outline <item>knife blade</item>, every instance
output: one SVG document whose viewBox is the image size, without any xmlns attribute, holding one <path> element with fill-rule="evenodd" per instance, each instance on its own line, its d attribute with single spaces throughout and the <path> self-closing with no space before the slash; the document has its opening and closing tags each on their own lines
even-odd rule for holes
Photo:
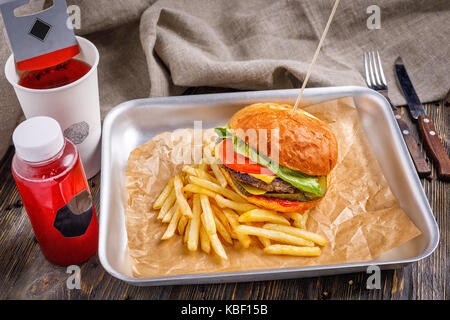
<svg viewBox="0 0 450 320">
<path fill-rule="evenodd" d="M 413 118 L 417 120 L 420 115 L 426 115 L 425 111 L 417 95 L 404 66 L 402 58 L 398 57 L 395 61 L 395 68 L 398 80 L 403 93 L 407 101 L 409 109 Z"/>
<path fill-rule="evenodd" d="M 422 140 L 427 150 L 431 156 L 437 167 L 438 175 L 442 180 L 450 180 L 450 160 L 446 151 L 438 135 L 434 125 L 430 117 L 426 113 L 424 108 L 417 94 L 408 75 L 402 59 L 399 56 L 395 61 L 395 69 L 398 81 L 402 91 L 407 101 L 411 115 L 417 122 Z"/>
</svg>

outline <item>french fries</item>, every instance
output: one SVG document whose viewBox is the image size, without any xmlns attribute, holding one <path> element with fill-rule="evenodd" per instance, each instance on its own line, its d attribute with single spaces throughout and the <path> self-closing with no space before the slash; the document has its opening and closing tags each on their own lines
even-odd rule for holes
<svg viewBox="0 0 450 320">
<path fill-rule="evenodd" d="M 226 179 L 220 170 L 215 158 L 212 156 L 211 152 L 213 148 L 210 144 L 204 148 L 204 154 L 206 158 L 206 162 L 210 164 L 210 167 L 219 185 L 224 188 L 227 186 L 227 181 Z"/>
<path fill-rule="evenodd" d="M 173 182 L 174 180 L 173 177 L 165 187 L 162 192 L 155 201 L 153 205 L 153 209 L 158 210 L 156 209 L 161 209 L 162 206 L 167 198 L 171 192 L 173 188 Z"/>
<path fill-rule="evenodd" d="M 209 254 L 210 252 L 211 246 L 209 238 L 203 225 L 202 225 L 200 229 L 200 234 L 201 248 L 205 253 Z"/>
<path fill-rule="evenodd" d="M 201 211 L 200 197 L 199 194 L 194 194 L 193 201 L 193 218 L 192 218 L 188 237 L 187 246 L 190 251 L 196 251 L 198 247 L 198 243 L 201 223 L 200 219 Z"/>
<path fill-rule="evenodd" d="M 230 189 L 228 189 L 224 188 L 219 185 L 208 180 L 202 179 L 194 176 L 190 176 L 189 178 L 191 182 L 192 183 L 204 188 L 208 189 L 224 196 L 227 197 L 236 202 L 244 203 L 245 200 L 235 192 Z"/>
<path fill-rule="evenodd" d="M 178 224 L 178 222 L 180 218 L 180 211 L 178 208 L 172 217 L 172 218 L 166 230 L 166 231 L 161 238 L 161 240 L 166 240 L 172 237 L 174 234 Z"/>
<path fill-rule="evenodd" d="M 213 204 L 211 204 L 215 218 L 219 219 L 219 220 L 230 234 L 230 235 L 232 234 L 232 230 L 230 226 L 229 222 L 223 211 Z"/>
<path fill-rule="evenodd" d="M 301 246 L 314 246 L 314 242 L 301 238 L 279 231 L 271 230 L 258 227 L 251 226 L 245 225 L 241 225 L 236 228 L 236 232 L 254 236 L 263 237 L 276 241 L 289 244 Z"/>
<path fill-rule="evenodd" d="M 186 216 L 182 215 L 181 216 L 179 220 L 177 230 L 180 236 L 184 234 L 184 231 L 188 222 L 188 220 Z M 181 211 L 180 208 L 179 210 Z"/>
<path fill-rule="evenodd" d="M 264 246 L 262 247 L 267 247 L 271 245 L 271 243 L 270 239 L 263 237 L 258 237 L 258 239 L 261 243 Z"/>
<path fill-rule="evenodd" d="M 325 246 L 328 242 L 324 237 L 320 235 L 315 233 L 309 232 L 305 230 L 294 227 L 275 224 L 266 224 L 262 227 L 269 230 L 273 230 L 282 232 L 299 237 L 303 238 L 303 239 L 311 241 L 321 246 Z"/>
<path fill-rule="evenodd" d="M 237 240 L 243 249 L 256 245 L 269 255 L 316 256 L 321 254 L 321 246 L 327 245 L 327 241 L 323 236 L 306 230 L 305 228 L 309 213 L 281 213 L 271 210 L 262 209 L 248 202 L 237 193 L 229 186 L 212 153 L 214 148 L 209 145 L 203 149 L 206 156 L 200 164 L 184 166 L 180 173 L 171 178 L 151 207 L 155 210 L 159 210 L 156 219 L 167 226 L 161 240 L 172 239 L 176 232 L 189 252 L 200 250 L 207 254 L 213 253 L 224 260 L 229 259 L 223 243 L 227 243 L 227 249 L 232 249 Z M 261 245 L 252 241 L 253 236 L 258 239 Z"/>
<path fill-rule="evenodd" d="M 186 243 L 187 243 L 189 235 L 190 226 L 191 226 L 192 219 L 189 219 L 186 226 L 184 231 L 183 242 Z"/>
<path fill-rule="evenodd" d="M 158 220 L 162 219 L 165 215 L 170 209 L 172 207 L 176 200 L 176 195 L 174 189 L 172 188 L 169 194 L 166 198 L 161 208 L 157 217 Z"/>
<path fill-rule="evenodd" d="M 192 218 L 192 211 L 185 197 L 182 189 L 183 187 L 183 181 L 181 175 L 175 175 L 174 182 L 173 181 L 176 198 L 177 203 L 183 215 Z"/>
<path fill-rule="evenodd" d="M 321 251 L 320 247 L 307 247 L 287 245 L 275 244 L 266 247 L 263 249 L 265 253 L 270 254 L 284 255 L 303 256 L 319 256 L 321 252 Z"/>
<path fill-rule="evenodd" d="M 175 203 L 172 207 L 164 216 L 161 221 L 163 223 L 169 223 L 173 215 L 178 208 L 178 205 Z"/>
<path fill-rule="evenodd" d="M 219 184 L 218 180 L 211 175 L 207 172 L 207 168 L 203 169 L 201 167 L 197 168 L 195 168 L 191 166 L 184 166 L 181 171 L 191 176 L 196 176 L 196 177 L 204 179 L 210 181 L 214 183 Z M 202 164 L 202 166 L 206 165 L 207 164 Z"/>
<path fill-rule="evenodd" d="M 208 234 L 215 234 L 216 232 L 216 227 L 213 215 L 211 206 L 210 205 L 208 197 L 202 194 L 201 196 L 200 194 L 200 199 L 201 205 L 203 212 L 201 216 L 201 220 Z"/>
<path fill-rule="evenodd" d="M 257 209 L 257 207 L 249 203 L 246 203 L 238 202 L 224 198 L 224 197 L 218 194 L 214 197 L 219 207 L 224 208 L 228 208 L 232 209 L 236 211 L 243 212 L 249 211 L 255 209 Z"/>
<path fill-rule="evenodd" d="M 193 184 L 188 184 L 182 189 L 186 192 L 208 195 L 207 196 L 214 198 L 217 193 L 214 192 L 208 189 L 200 187 L 200 186 Z"/>
<path fill-rule="evenodd" d="M 215 216 L 214 215 L 214 220 L 216 225 L 217 231 L 227 243 L 232 244 L 233 244 L 233 242 L 231 236 L 231 235 L 219 219 Z"/>
<path fill-rule="evenodd" d="M 236 232 L 236 228 L 239 226 L 238 217 L 239 217 L 236 213 L 229 209 L 224 209 L 224 213 L 230 224 L 233 229 L 234 232 Z M 237 233 L 236 234 L 236 235 L 239 241 L 244 248 L 248 248 L 249 247 L 251 243 L 251 239 L 247 234 Z"/>
<path fill-rule="evenodd" d="M 239 222 L 243 223 L 250 222 L 271 222 L 280 224 L 285 225 L 290 225 L 290 224 L 289 220 L 280 215 L 273 211 L 266 210 L 260 209 L 253 209 L 242 214 L 239 218 Z"/>
</svg>

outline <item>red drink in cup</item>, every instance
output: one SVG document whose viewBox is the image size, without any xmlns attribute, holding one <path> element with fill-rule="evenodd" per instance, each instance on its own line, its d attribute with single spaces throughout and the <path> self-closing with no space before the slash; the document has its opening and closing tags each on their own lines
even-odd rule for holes
<svg viewBox="0 0 450 320">
<path fill-rule="evenodd" d="M 71 59 L 55 66 L 40 70 L 30 71 L 24 72 L 21 76 L 18 84 L 24 87 L 32 89 L 50 89 L 64 86 L 73 82 L 81 78 L 91 70 L 91 66 L 85 62 L 77 59 Z"/>
</svg>

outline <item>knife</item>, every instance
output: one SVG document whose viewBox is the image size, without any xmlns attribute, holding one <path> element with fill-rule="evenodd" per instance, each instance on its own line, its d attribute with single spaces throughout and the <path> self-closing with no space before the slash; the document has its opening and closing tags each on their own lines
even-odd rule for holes
<svg viewBox="0 0 450 320">
<path fill-rule="evenodd" d="M 424 145 L 434 161 L 437 168 L 439 178 L 446 181 L 450 180 L 450 159 L 439 137 L 430 117 L 426 113 L 416 93 L 407 73 L 401 57 L 398 57 L 395 61 L 395 69 L 398 81 L 408 104 L 411 115 L 417 122 Z"/>
</svg>

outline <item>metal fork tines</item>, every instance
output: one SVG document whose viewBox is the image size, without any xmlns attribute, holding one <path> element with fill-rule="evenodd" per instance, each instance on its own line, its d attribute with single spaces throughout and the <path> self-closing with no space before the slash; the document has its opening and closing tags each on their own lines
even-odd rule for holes
<svg viewBox="0 0 450 320">
<path fill-rule="evenodd" d="M 380 56 L 378 51 L 368 52 L 364 53 L 364 59 L 365 77 L 366 83 L 368 87 L 379 92 L 385 96 L 390 103 L 388 96 L 388 88 L 387 83 L 382 66 Z"/>
</svg>

